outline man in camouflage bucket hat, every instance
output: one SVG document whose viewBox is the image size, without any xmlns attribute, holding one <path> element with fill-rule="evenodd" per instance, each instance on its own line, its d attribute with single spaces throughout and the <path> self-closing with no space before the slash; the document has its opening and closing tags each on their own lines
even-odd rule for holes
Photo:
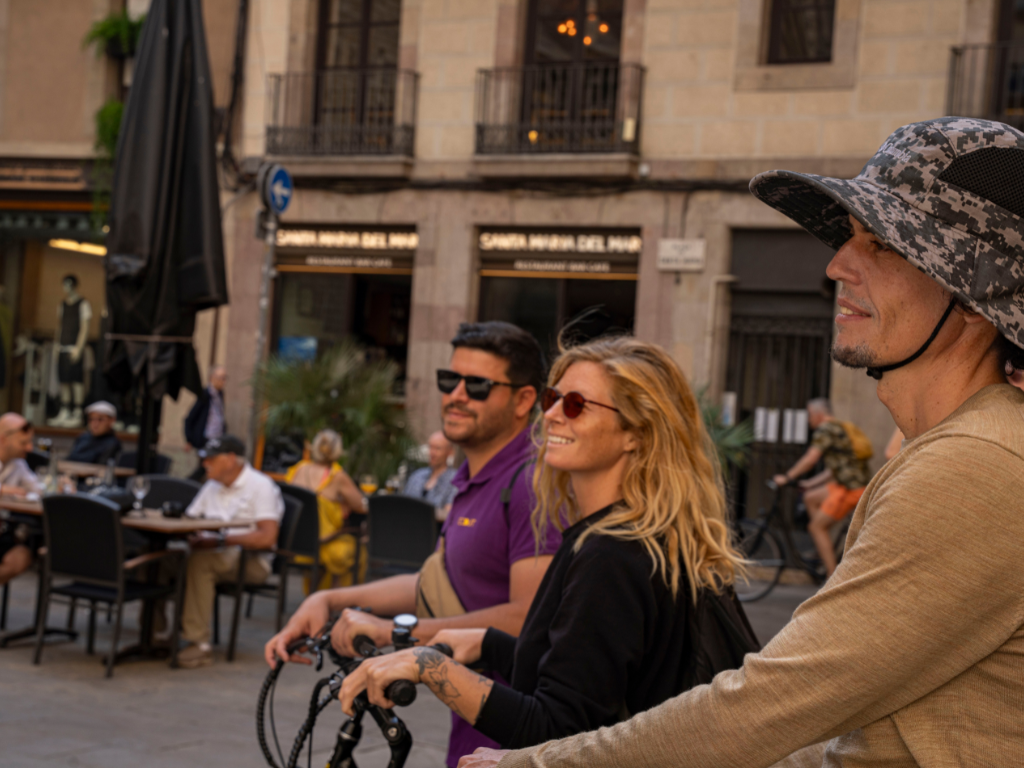
<svg viewBox="0 0 1024 768">
<path fill-rule="evenodd" d="M 910 125 L 896 130 L 855 179 L 846 180 L 775 171 L 754 177 L 752 192 L 838 251 L 826 272 L 840 283 L 834 357 L 845 365 L 864 368 L 879 381 L 876 392 L 908 439 L 903 448 L 870 482 L 853 516 L 843 561 L 823 589 L 797 609 L 791 622 L 758 654 L 747 655 L 743 666 L 613 727 L 513 752 L 487 751 L 463 758 L 459 768 L 533 767 L 756 768 L 783 760 L 786 766 L 1005 766 L 1021 764 L 1024 735 L 1024 573 L 1020 562 L 1024 532 L 1024 393 L 1006 383 L 1005 374 L 1024 366 L 1024 134 L 1000 123 L 949 117 Z"/>
</svg>

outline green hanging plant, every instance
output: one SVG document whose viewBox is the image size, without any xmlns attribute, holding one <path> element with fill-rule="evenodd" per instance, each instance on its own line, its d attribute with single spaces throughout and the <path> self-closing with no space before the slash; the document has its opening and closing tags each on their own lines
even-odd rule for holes
<svg viewBox="0 0 1024 768">
<path fill-rule="evenodd" d="M 93 198 L 92 227 L 95 232 L 101 232 L 106 223 L 112 187 L 113 163 L 125 105 L 119 100 L 110 98 L 95 114 L 95 147 L 97 154 L 93 167 Z"/>
<path fill-rule="evenodd" d="M 97 55 L 101 57 L 105 53 L 113 58 L 125 58 L 133 56 L 136 50 L 145 19 L 145 15 L 134 20 L 130 18 L 126 10 L 117 13 L 113 13 L 93 23 L 83 41 L 83 48 L 95 44 L 97 48 Z"/>
<path fill-rule="evenodd" d="M 124 103 L 117 99 L 110 99 L 98 110 L 95 117 L 96 131 L 96 140 L 95 145 L 96 149 L 110 159 L 114 157 L 124 110 Z"/>
</svg>

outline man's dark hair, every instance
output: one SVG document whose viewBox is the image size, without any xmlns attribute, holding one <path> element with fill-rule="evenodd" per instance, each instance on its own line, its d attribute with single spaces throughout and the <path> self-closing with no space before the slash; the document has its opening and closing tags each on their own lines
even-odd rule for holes
<svg viewBox="0 0 1024 768">
<path fill-rule="evenodd" d="M 76 275 L 72 274 L 66 274 L 61 281 L 62 285 L 65 282 L 70 281 L 73 287 L 77 288 L 79 284 L 79 281 Z"/>
<path fill-rule="evenodd" d="M 499 321 L 488 321 L 473 323 L 461 323 L 455 336 L 451 341 L 453 348 L 466 348 L 477 349 L 490 353 L 507 361 L 506 373 L 511 383 L 521 386 L 533 386 L 539 394 L 544 385 L 546 373 L 546 365 L 540 345 L 530 333 L 510 323 Z"/>
</svg>

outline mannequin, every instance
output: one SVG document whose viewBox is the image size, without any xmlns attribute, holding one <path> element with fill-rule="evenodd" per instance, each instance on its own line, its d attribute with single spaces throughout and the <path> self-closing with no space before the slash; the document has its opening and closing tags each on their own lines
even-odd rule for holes
<svg viewBox="0 0 1024 768">
<path fill-rule="evenodd" d="M 78 279 L 73 273 L 63 277 L 62 285 L 66 297 L 57 308 L 58 320 L 57 340 L 59 345 L 58 378 L 60 385 L 61 409 L 57 417 L 48 422 L 53 426 L 78 427 L 82 426 L 82 408 L 85 392 L 83 358 L 92 312 L 90 303 L 77 293 Z"/>
</svg>

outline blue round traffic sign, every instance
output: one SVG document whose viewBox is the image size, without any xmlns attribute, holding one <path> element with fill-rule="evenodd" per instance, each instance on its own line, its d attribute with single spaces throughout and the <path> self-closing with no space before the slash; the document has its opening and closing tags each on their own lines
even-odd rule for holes
<svg viewBox="0 0 1024 768">
<path fill-rule="evenodd" d="M 269 209 L 276 215 L 282 214 L 288 206 L 294 191 L 292 177 L 281 165 L 274 165 L 265 176 L 265 186 L 263 192 L 264 201 Z"/>
</svg>

